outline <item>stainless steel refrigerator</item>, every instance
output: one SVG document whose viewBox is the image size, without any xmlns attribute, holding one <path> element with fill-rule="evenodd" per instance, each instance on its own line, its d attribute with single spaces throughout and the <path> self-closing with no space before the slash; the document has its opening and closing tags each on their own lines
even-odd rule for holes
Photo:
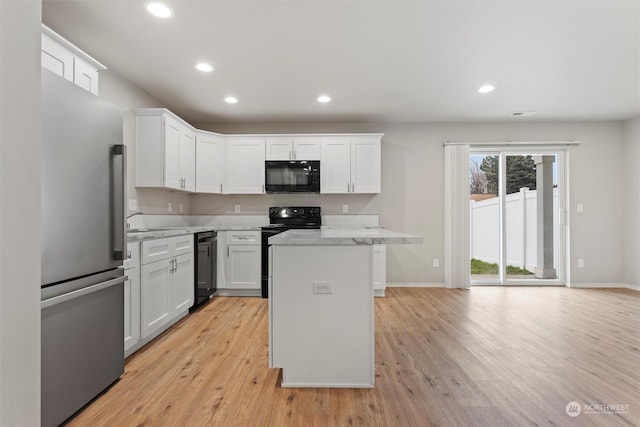
<svg viewBox="0 0 640 427">
<path fill-rule="evenodd" d="M 42 426 L 59 425 L 119 378 L 124 370 L 124 274 L 121 265 L 126 250 L 125 207 L 126 158 L 123 137 L 123 115 L 121 110 L 43 68 L 42 73 L 42 231 L 41 330 Z"/>
</svg>

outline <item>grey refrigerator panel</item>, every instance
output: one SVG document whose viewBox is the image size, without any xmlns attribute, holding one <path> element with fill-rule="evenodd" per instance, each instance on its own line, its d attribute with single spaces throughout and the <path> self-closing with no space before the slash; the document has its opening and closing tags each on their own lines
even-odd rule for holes
<svg viewBox="0 0 640 427">
<path fill-rule="evenodd" d="M 41 371 L 42 400 L 41 405 L 41 425 L 46 427 L 59 425 L 117 379 L 124 371 L 124 282 L 126 278 L 120 268 L 115 271 L 121 276 L 111 278 L 104 282 L 43 300 L 41 304 L 41 344 L 42 348 Z"/>
<path fill-rule="evenodd" d="M 98 97 L 43 69 L 42 74 L 42 286 L 113 269 L 122 264 L 117 255 L 117 232 L 124 224 L 124 206 L 114 198 L 116 194 L 124 195 L 124 182 L 116 175 L 122 175 L 113 154 L 113 146 L 122 144 L 123 134 L 123 115 L 121 110 Z"/>
</svg>

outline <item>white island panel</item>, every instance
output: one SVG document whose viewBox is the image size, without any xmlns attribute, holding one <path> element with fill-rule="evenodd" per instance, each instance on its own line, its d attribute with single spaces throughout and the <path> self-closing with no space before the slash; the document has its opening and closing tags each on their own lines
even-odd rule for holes
<svg viewBox="0 0 640 427">
<path fill-rule="evenodd" d="M 270 343 L 272 367 L 283 368 L 282 387 L 373 387 L 375 375 L 374 356 L 373 291 L 372 266 L 372 245 L 318 246 L 272 246 L 272 277 L 270 281 Z M 330 287 L 330 293 L 317 293 L 316 284 L 322 284 Z"/>
</svg>

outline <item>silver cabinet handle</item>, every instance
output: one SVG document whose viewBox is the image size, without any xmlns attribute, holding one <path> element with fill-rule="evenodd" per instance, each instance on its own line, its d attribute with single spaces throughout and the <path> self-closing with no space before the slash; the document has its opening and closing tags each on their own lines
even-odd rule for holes
<svg viewBox="0 0 640 427">
<path fill-rule="evenodd" d="M 131 259 L 132 255 L 132 252 L 131 251 L 127 251 L 127 259 Z"/>
<path fill-rule="evenodd" d="M 113 186 L 113 206 L 112 219 L 114 227 L 113 230 L 113 256 L 115 260 L 125 260 L 127 243 L 125 210 L 126 202 L 126 171 L 127 167 L 126 148 L 125 144 L 118 144 L 111 147 L 112 166 L 113 170 L 112 174 Z M 120 157 L 120 162 L 116 162 L 116 157 Z M 116 168 L 121 168 L 118 174 Z"/>
<path fill-rule="evenodd" d="M 351 190 L 352 193 L 355 192 L 355 183 L 352 183 L 352 192 Z"/>
<path fill-rule="evenodd" d="M 223 185 L 221 182 L 220 187 L 220 193 L 223 193 Z"/>
<path fill-rule="evenodd" d="M 289 159 L 291 160 L 295 159 L 294 158 L 292 154 L 292 152 L 293 151 L 289 150 Z"/>
<path fill-rule="evenodd" d="M 262 193 L 265 193 L 265 184 L 262 184 Z"/>
<path fill-rule="evenodd" d="M 296 160 L 297 156 L 296 150 L 293 150 L 293 160 Z"/>
<path fill-rule="evenodd" d="M 178 269 L 178 265 L 177 260 L 178 259 L 174 258 L 174 262 L 175 268 L 174 273 L 177 273 Z"/>
<path fill-rule="evenodd" d="M 350 185 L 348 182 L 347 187 L 347 191 L 349 194 L 350 190 Z"/>
</svg>

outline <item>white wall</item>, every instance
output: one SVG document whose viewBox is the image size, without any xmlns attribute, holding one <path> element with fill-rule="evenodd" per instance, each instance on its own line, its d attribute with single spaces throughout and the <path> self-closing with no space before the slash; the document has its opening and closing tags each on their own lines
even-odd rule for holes
<svg viewBox="0 0 640 427">
<path fill-rule="evenodd" d="M 340 213 L 343 203 L 349 203 L 351 213 L 380 214 L 380 225 L 396 230 L 424 236 L 424 245 L 401 245 L 388 247 L 388 281 L 392 283 L 444 283 L 442 268 L 432 268 L 432 258 L 439 258 L 443 263 L 444 141 L 553 141 L 580 140 L 583 144 L 570 148 L 570 190 L 572 195 L 571 212 L 578 202 L 584 204 L 584 214 L 571 213 L 572 282 L 577 283 L 623 283 L 623 231 L 621 210 L 611 210 L 608 206 L 621 206 L 623 202 L 623 143 L 621 122 L 514 122 L 495 123 L 416 123 L 394 124 L 385 123 L 263 124 L 194 124 L 199 128 L 224 133 L 351 132 L 384 132 L 382 148 L 382 193 L 378 195 L 333 195 L 321 196 L 269 195 L 247 195 L 241 196 L 193 195 L 192 210 L 193 214 L 232 213 L 234 204 L 240 204 L 244 213 L 265 213 L 267 207 L 280 204 L 309 203 L 320 205 L 326 213 Z M 577 258 L 585 259 L 585 268 L 576 269 Z"/>
<path fill-rule="evenodd" d="M 1 0 L 0 5 L 0 145 L 0 426 L 35 426 L 40 424 L 40 162 L 40 35 L 41 5 L 39 1 L 17 1 Z"/>
<path fill-rule="evenodd" d="M 640 171 L 640 115 L 623 123 L 624 146 L 624 178 L 625 194 L 624 217 L 624 282 L 640 291 Z"/>
</svg>

